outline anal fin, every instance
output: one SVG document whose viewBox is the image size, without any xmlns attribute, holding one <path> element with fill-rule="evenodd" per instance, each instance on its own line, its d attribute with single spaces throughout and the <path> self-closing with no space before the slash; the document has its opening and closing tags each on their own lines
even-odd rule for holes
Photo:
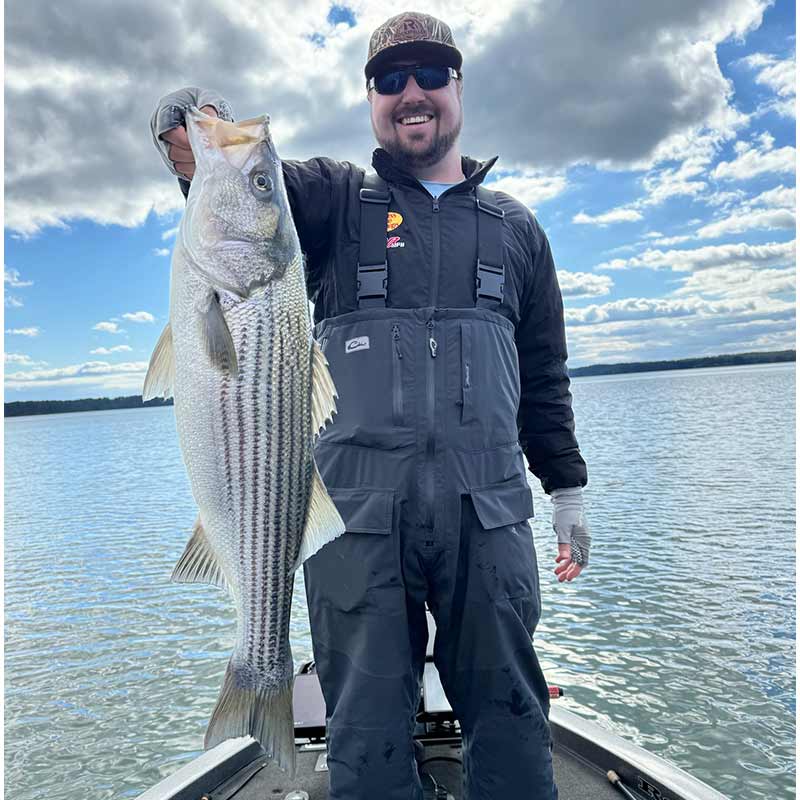
<svg viewBox="0 0 800 800">
<path fill-rule="evenodd" d="M 193 528 L 193 533 L 174 569 L 171 578 L 172 582 L 185 583 L 208 583 L 229 590 L 228 583 L 211 547 L 199 516 Z"/>
</svg>

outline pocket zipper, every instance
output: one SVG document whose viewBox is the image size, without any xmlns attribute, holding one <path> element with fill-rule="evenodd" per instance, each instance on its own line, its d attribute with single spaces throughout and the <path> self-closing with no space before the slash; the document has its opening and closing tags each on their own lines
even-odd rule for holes
<svg viewBox="0 0 800 800">
<path fill-rule="evenodd" d="M 400 343 L 400 330 L 398 325 L 394 324 L 392 327 L 393 351 L 393 412 L 394 424 L 399 426 L 403 424 L 403 404 L 401 358 L 403 358 Z"/>
</svg>

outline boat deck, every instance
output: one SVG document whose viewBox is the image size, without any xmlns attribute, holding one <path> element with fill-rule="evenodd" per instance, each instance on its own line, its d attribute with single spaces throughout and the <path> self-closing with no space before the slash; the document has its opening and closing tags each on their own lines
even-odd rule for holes
<svg viewBox="0 0 800 800">
<path fill-rule="evenodd" d="M 315 770 L 318 761 L 324 758 L 325 750 L 309 750 L 298 753 L 297 777 L 290 782 L 278 767 L 266 758 L 257 758 L 223 784 L 216 788 L 210 796 L 215 800 L 264 800 L 268 798 L 283 800 L 293 791 L 305 791 L 309 800 L 326 800 L 328 796 L 328 772 Z M 610 784 L 603 771 L 584 762 L 575 755 L 555 745 L 553 756 L 555 776 L 559 792 L 559 800 L 620 800 L 622 794 Z M 443 760 L 427 762 L 423 769 L 428 772 L 458 800 L 463 797 L 461 783 L 461 766 L 457 763 Z M 425 747 L 425 758 L 461 758 L 461 745 L 436 744 Z M 297 794 L 297 800 L 305 799 L 302 794 Z"/>
</svg>

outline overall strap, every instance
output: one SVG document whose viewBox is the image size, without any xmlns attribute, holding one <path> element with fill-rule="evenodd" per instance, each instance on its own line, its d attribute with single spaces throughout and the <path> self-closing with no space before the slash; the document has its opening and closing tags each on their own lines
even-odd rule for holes
<svg viewBox="0 0 800 800">
<path fill-rule="evenodd" d="M 478 218 L 478 253 L 476 271 L 476 307 L 494 308 L 502 302 L 504 282 L 503 239 L 503 225 L 504 211 L 496 205 L 494 193 L 479 184 L 475 188 L 475 195 Z"/>
<path fill-rule="evenodd" d="M 360 194 L 360 250 L 357 274 L 357 308 L 385 307 L 387 292 L 387 242 L 386 235 L 388 211 L 390 198 L 388 184 L 375 173 L 365 173 Z"/>
</svg>

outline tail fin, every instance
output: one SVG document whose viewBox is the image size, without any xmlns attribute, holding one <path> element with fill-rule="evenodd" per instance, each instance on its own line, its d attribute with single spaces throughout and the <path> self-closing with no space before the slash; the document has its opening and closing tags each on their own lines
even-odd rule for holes
<svg viewBox="0 0 800 800">
<path fill-rule="evenodd" d="M 259 742 L 266 752 L 267 756 L 274 759 L 281 769 L 287 772 L 290 778 L 294 778 L 296 770 L 293 705 L 292 701 L 293 677 L 284 685 L 274 688 L 258 688 L 240 685 L 232 658 L 228 665 L 219 699 L 211 717 L 205 737 L 204 748 L 209 749 L 227 739 L 250 735 Z"/>
</svg>

